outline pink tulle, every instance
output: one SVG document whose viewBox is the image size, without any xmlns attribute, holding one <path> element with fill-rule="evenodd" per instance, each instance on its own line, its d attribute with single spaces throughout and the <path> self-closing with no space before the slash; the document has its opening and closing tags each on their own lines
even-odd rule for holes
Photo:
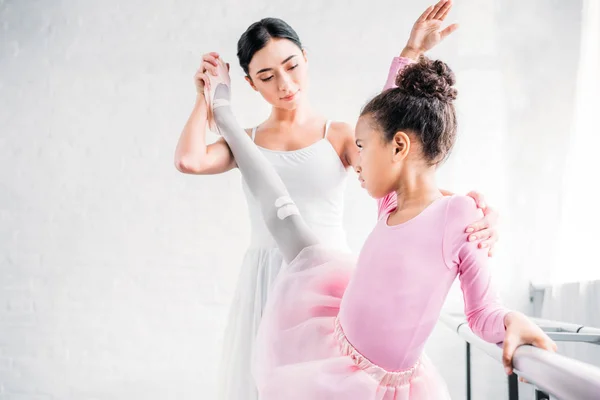
<svg viewBox="0 0 600 400">
<path fill-rule="evenodd" d="M 346 338 L 337 318 L 342 297 L 356 263 L 351 256 L 318 246 L 314 246 L 303 250 L 287 268 L 281 271 L 271 293 L 261 323 L 254 352 L 253 370 L 261 400 L 330 400 L 334 399 L 357 400 L 439 400 L 450 399 L 445 382 L 425 355 L 410 369 L 403 371 L 389 372 L 375 365 L 357 351 Z"/>
</svg>

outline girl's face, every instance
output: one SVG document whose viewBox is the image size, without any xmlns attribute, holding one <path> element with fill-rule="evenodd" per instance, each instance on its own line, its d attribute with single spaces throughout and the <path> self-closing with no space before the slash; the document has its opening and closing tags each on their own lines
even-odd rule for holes
<svg viewBox="0 0 600 400">
<path fill-rule="evenodd" d="M 362 187 L 366 189 L 370 196 L 377 198 L 381 198 L 393 191 L 397 190 L 401 175 L 406 162 L 410 146 L 410 138 L 403 132 L 397 132 L 393 140 L 386 143 L 383 132 L 378 127 L 374 120 L 368 115 L 363 115 L 358 120 L 355 131 L 356 144 L 360 150 L 356 169 Z"/>
<path fill-rule="evenodd" d="M 255 53 L 249 65 L 248 75 L 246 79 L 252 87 L 256 90 L 274 107 L 290 110 L 295 109 L 305 97 L 308 87 L 308 70 L 306 54 L 292 42 L 286 39 L 271 39 L 264 48 Z"/>
</svg>

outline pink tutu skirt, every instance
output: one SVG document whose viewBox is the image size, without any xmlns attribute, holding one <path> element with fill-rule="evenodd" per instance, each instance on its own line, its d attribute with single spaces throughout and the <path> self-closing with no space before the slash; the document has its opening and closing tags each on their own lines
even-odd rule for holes
<svg viewBox="0 0 600 400">
<path fill-rule="evenodd" d="M 352 274 L 355 263 L 354 257 L 320 246 L 314 246 L 305 249 L 280 273 L 269 297 L 259 330 L 253 358 L 253 372 L 261 400 L 426 400 L 439 400 L 450 399 L 446 384 L 425 354 L 409 369 L 401 371 L 387 371 L 371 362 L 357 351 L 347 339 L 337 319 L 342 297 Z"/>
</svg>

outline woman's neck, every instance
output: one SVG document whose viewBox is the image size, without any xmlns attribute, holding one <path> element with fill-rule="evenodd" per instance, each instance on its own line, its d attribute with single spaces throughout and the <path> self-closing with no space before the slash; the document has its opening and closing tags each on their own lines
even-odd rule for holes
<svg viewBox="0 0 600 400">
<path fill-rule="evenodd" d="M 267 122 L 281 126 L 282 125 L 292 126 L 295 125 L 301 125 L 314 118 L 317 114 L 309 104 L 300 104 L 295 109 L 291 110 L 282 109 L 282 108 L 273 107 Z"/>
</svg>

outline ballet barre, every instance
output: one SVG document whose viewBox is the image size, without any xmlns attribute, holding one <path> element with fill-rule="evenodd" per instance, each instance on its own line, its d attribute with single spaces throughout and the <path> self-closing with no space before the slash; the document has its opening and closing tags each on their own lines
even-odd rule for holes
<svg viewBox="0 0 600 400">
<path fill-rule="evenodd" d="M 598 328 L 588 327 L 583 325 L 550 320 L 537 318 L 529 318 L 533 321 L 545 331 L 549 337 L 556 341 L 581 342 L 590 343 L 600 345 L 600 329 Z"/>
<path fill-rule="evenodd" d="M 515 351 L 513 359 L 514 372 L 509 378 L 509 400 L 518 399 L 518 375 L 536 387 L 536 400 L 550 399 L 549 395 L 562 400 L 600 400 L 600 368 L 554 353 L 530 346 L 521 346 Z M 471 400 L 471 359 L 470 354 L 472 346 L 486 353 L 497 361 L 502 363 L 502 349 L 500 345 L 488 343 L 474 334 L 469 327 L 464 317 L 451 314 L 442 314 L 439 320 L 455 332 L 466 342 L 467 350 L 467 399 Z M 588 328 L 587 333 L 577 333 L 583 330 L 577 328 L 575 332 L 565 332 L 558 329 L 567 329 L 567 325 L 577 325 L 553 321 L 533 319 L 537 323 L 546 322 L 540 326 L 544 329 L 555 330 L 548 333 L 571 335 L 561 337 L 575 339 L 570 341 L 588 342 L 589 336 L 595 336 L 594 328 Z M 589 343 L 598 343 L 594 341 Z"/>
</svg>

